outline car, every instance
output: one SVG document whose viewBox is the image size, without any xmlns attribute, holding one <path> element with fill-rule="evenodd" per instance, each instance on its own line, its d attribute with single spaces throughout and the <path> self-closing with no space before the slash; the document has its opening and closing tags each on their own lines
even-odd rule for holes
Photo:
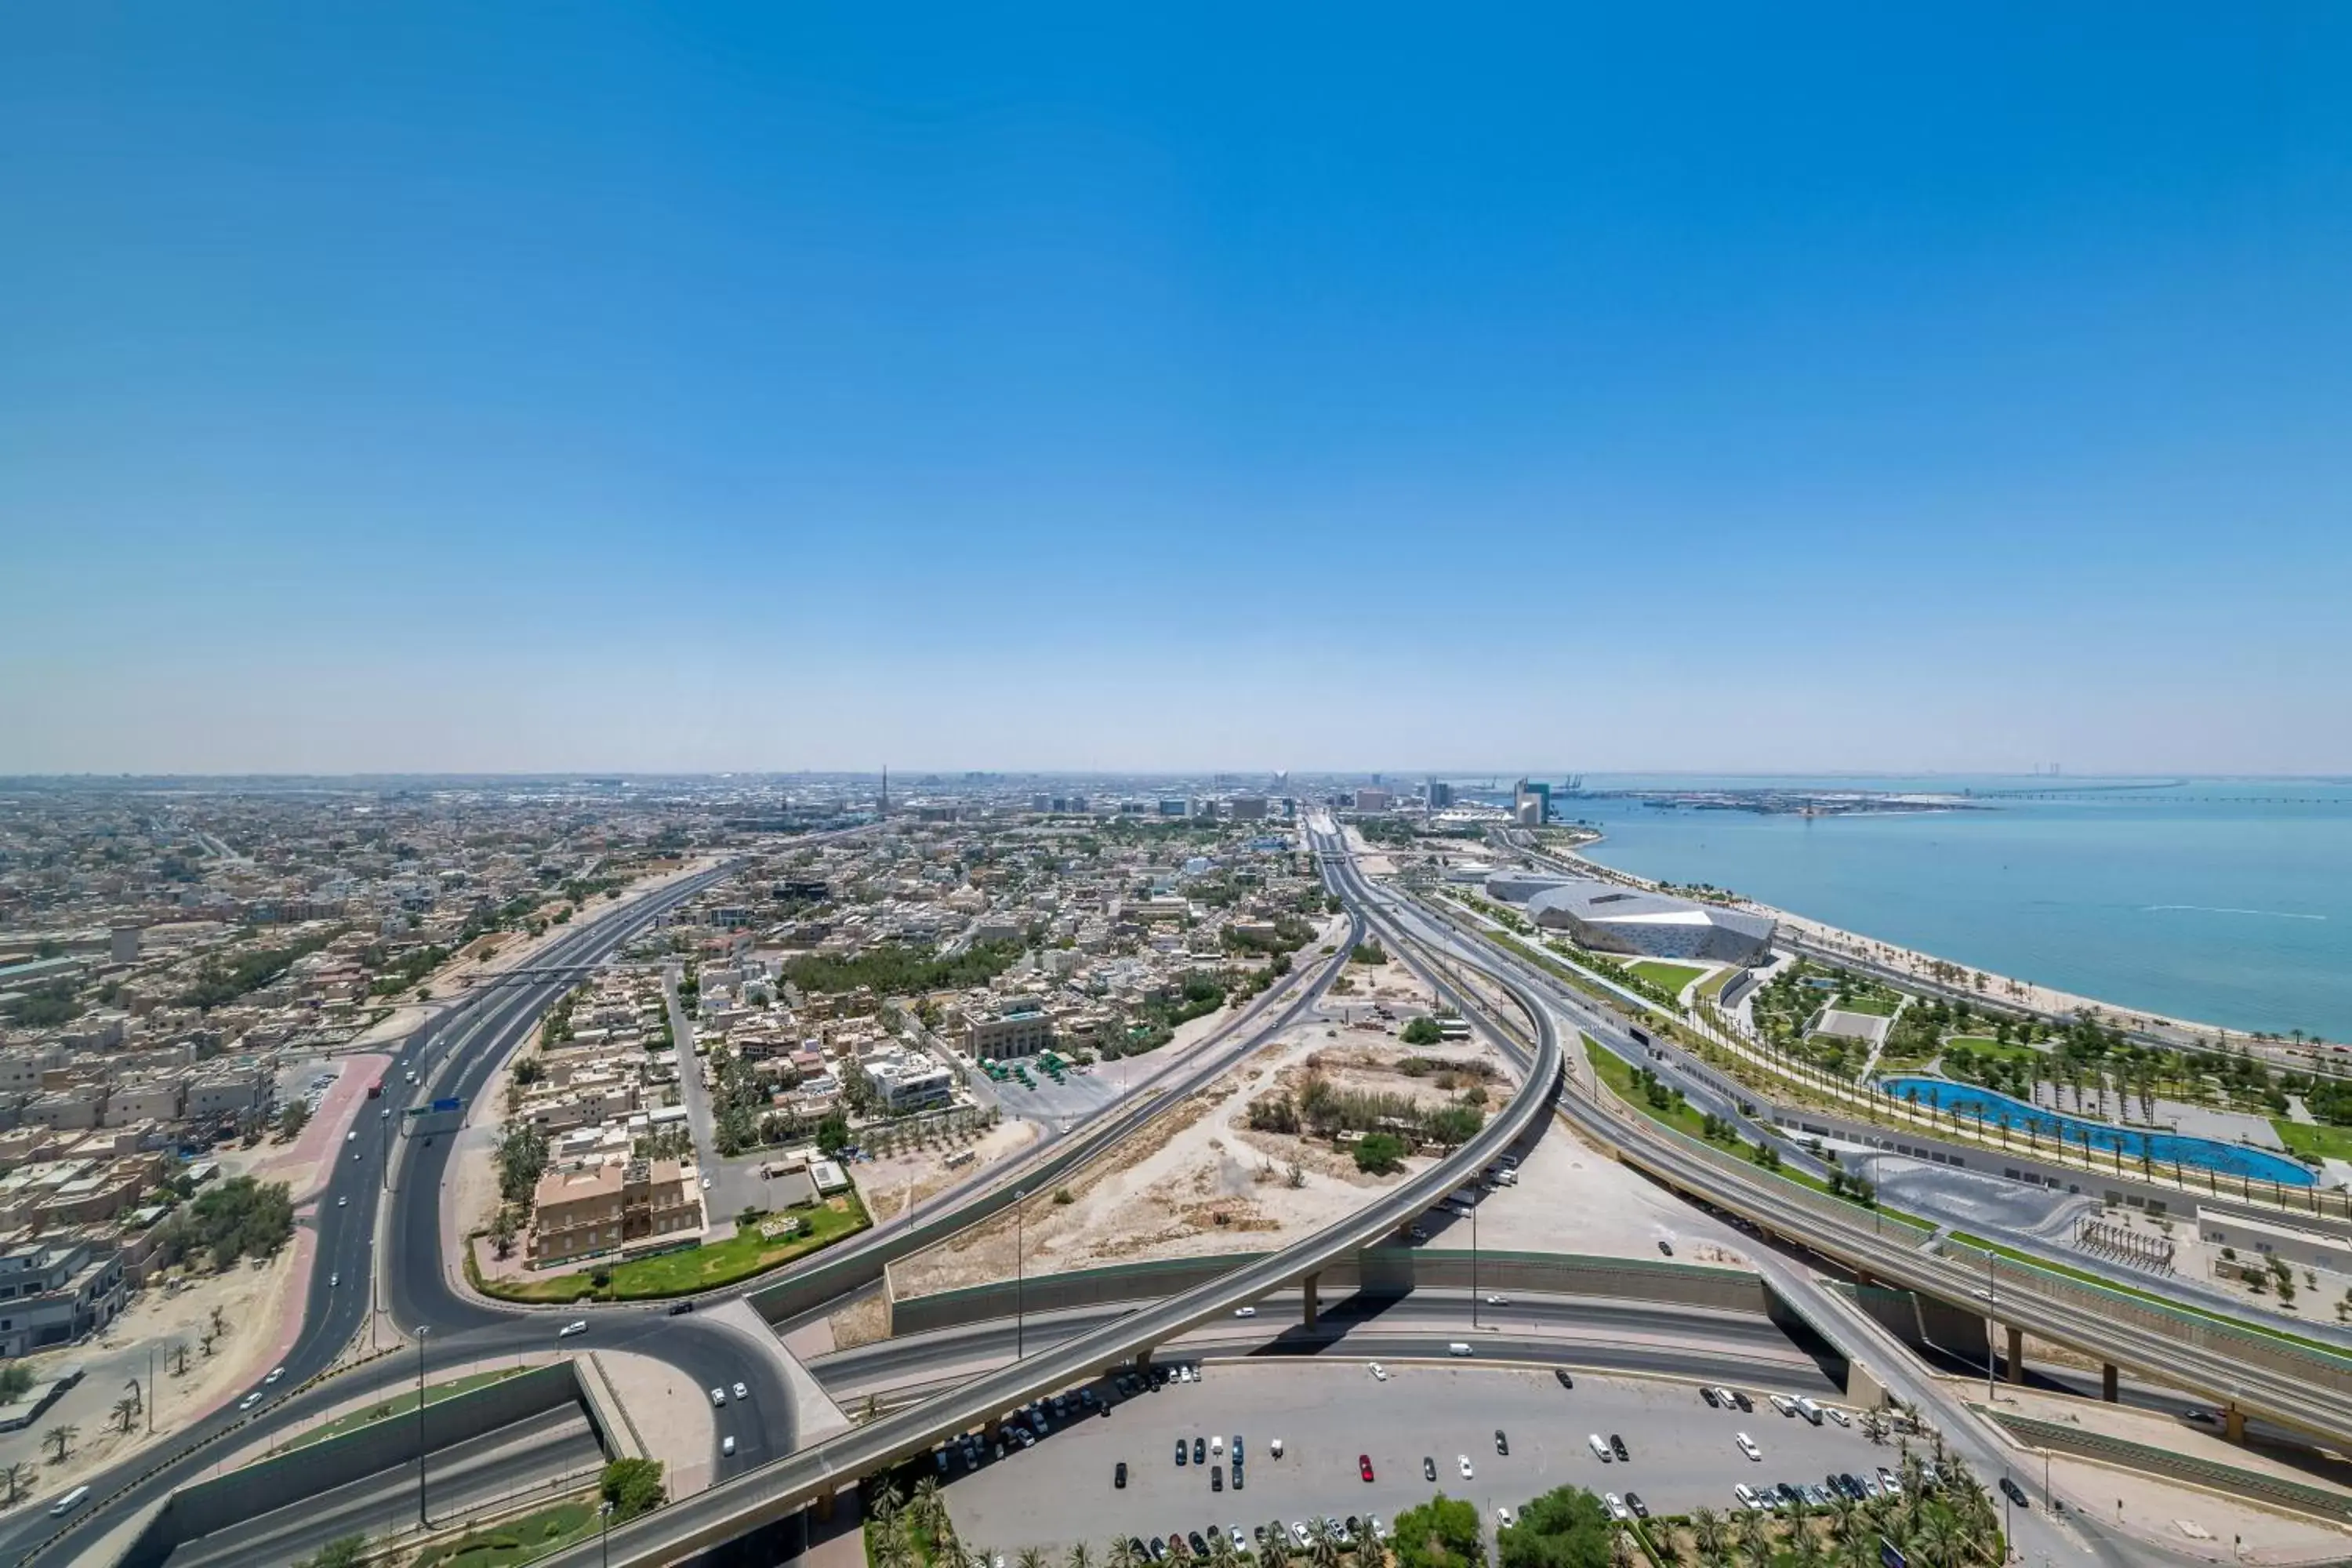
<svg viewBox="0 0 2352 1568">
<path fill-rule="evenodd" d="M 1222 1434 L 1212 1435 L 1210 1451 L 1213 1457 L 1222 1458 L 1224 1451 L 1224 1440 Z"/>
<path fill-rule="evenodd" d="M 1378 1515 L 1367 1515 L 1365 1521 L 1368 1539 L 1387 1540 L 1391 1532 L 1383 1523 Z"/>
<path fill-rule="evenodd" d="M 1150 1542 L 1148 1551 L 1153 1562 L 1164 1562 L 1168 1554 L 1164 1538 L 1155 1536 Z"/>
<path fill-rule="evenodd" d="M 339 1195 L 337 1201 L 337 1206 L 341 1208 L 348 1206 L 348 1195 Z"/>
<path fill-rule="evenodd" d="M 1242 1466 L 1237 1463 L 1232 1467 L 1232 1486 L 1234 1490 L 1244 1489 L 1244 1471 Z"/>
<path fill-rule="evenodd" d="M 1244 1460 L 1244 1437 L 1239 1432 L 1232 1436 L 1230 1447 L 1232 1458 L 1237 1467 Z"/>
<path fill-rule="evenodd" d="M 1210 1469 L 1212 1491 L 1220 1493 L 1223 1489 L 1223 1481 L 1224 1470 L 1223 1466 L 1213 1466 Z"/>
<path fill-rule="evenodd" d="M 1591 1434 L 1588 1437 L 1588 1446 L 1599 1460 L 1604 1464 L 1612 1462 L 1614 1457 L 1613 1452 L 1606 1441 L 1599 1434 Z"/>
<path fill-rule="evenodd" d="M 1625 1505 L 1636 1519 L 1647 1520 L 1650 1516 L 1650 1510 L 1639 1495 L 1629 1491 L 1624 1497 Z"/>
<path fill-rule="evenodd" d="M 738 1382 L 732 1384 L 731 1391 L 733 1397 L 739 1401 L 747 1401 L 749 1396 L 748 1388 L 743 1383 Z"/>
<path fill-rule="evenodd" d="M 1731 1402 L 1738 1410 L 1743 1413 L 1752 1413 L 1753 1405 L 1749 1398 L 1745 1393 L 1735 1391 L 1727 1391 L 1730 1395 Z"/>
<path fill-rule="evenodd" d="M 1390 1374 L 1381 1363 L 1374 1362 L 1368 1363 L 1368 1370 L 1376 1381 L 1386 1382 L 1389 1378 Z"/>
<path fill-rule="evenodd" d="M 272 1369 L 263 1379 L 265 1385 L 276 1384 L 285 1375 L 285 1367 L 281 1365 Z"/>
<path fill-rule="evenodd" d="M 1359 1459 L 1360 1479 L 1364 1482 L 1370 1483 L 1375 1479 L 1374 1469 L 1368 1455 L 1360 1453 Z"/>
<path fill-rule="evenodd" d="M 1781 1506 L 1792 1505 L 1802 1500 L 1802 1494 L 1790 1483 L 1783 1481 L 1775 1485 L 1772 1489 Z"/>
<path fill-rule="evenodd" d="M 356 1128 L 347 1132 L 347 1142 L 352 1142 L 356 1141 Z"/>
<path fill-rule="evenodd" d="M 1257 1316 L 1257 1309 L 1254 1306 L 1244 1306 L 1234 1310 L 1234 1318 L 1244 1320 L 1254 1319 Z"/>
<path fill-rule="evenodd" d="M 1304 1523 L 1293 1521 L 1289 1528 L 1297 1544 L 1302 1547 L 1307 1545 L 1309 1535 Z"/>
<path fill-rule="evenodd" d="M 1785 1417 L 1791 1417 L 1798 1414 L 1798 1407 L 1795 1400 L 1783 1394 L 1773 1394 L 1768 1396 L 1772 1407 Z"/>
<path fill-rule="evenodd" d="M 1411 1240 L 1417 1243 L 1426 1241 L 1430 1235 L 1424 1226 L 1415 1225 L 1409 1227 L 1408 1232 Z"/>
<path fill-rule="evenodd" d="M 1630 1450 L 1622 1436 L 1613 1433 L 1610 1436 L 1609 1442 L 1617 1460 L 1621 1462 L 1630 1462 Z"/>
<path fill-rule="evenodd" d="M 388 1120 L 390 1113 L 389 1107 L 380 1110 L 380 1120 Z"/>
<path fill-rule="evenodd" d="M 589 1325 L 586 1320 L 574 1320 L 559 1330 L 559 1339 L 566 1338 L 586 1333 Z"/>
<path fill-rule="evenodd" d="M 1175 1463 L 1180 1468 L 1187 1465 L 1189 1461 L 1189 1444 L 1181 1436 L 1175 1440 Z"/>
<path fill-rule="evenodd" d="M 1734 1488 L 1736 1499 L 1742 1506 L 1750 1510 L 1761 1510 L 1765 1505 L 1756 1492 L 1745 1483 L 1738 1483 Z"/>
<path fill-rule="evenodd" d="M 1434 1482 L 1437 1478 L 1436 1467 L 1433 1457 L 1425 1456 L 1423 1462 L 1424 1479 L 1428 1481 Z"/>
<path fill-rule="evenodd" d="M 1822 1406 L 1828 1418 L 1843 1427 L 1852 1427 L 1852 1417 L 1843 1408 L 1835 1406 Z"/>
<path fill-rule="evenodd" d="M 1555 1378 L 1564 1389 L 1574 1389 L 1574 1380 L 1570 1372 L 1564 1368 L 1555 1368 Z"/>
<path fill-rule="evenodd" d="M 1602 1500 L 1612 1518 L 1616 1521 L 1622 1521 L 1631 1519 L 1631 1512 L 1618 1494 L 1612 1492 L 1605 1492 Z"/>
<path fill-rule="evenodd" d="M 1475 1474 L 1472 1463 L 1466 1454 L 1457 1455 L 1457 1466 L 1459 1473 L 1464 1479 L 1474 1479 Z"/>
<path fill-rule="evenodd" d="M 1246 1552 L 1249 1548 L 1249 1542 L 1240 1526 L 1236 1525 L 1230 1527 L 1229 1537 L 1236 1552 Z"/>
<path fill-rule="evenodd" d="M 1187 1542 L 1194 1555 L 1205 1558 L 1208 1554 L 1206 1542 L 1199 1531 L 1195 1531 L 1188 1533 L 1186 1538 Z"/>
<path fill-rule="evenodd" d="M 1494 1436 L 1496 1449 L 1498 1456 L 1507 1456 L 1509 1452 L 1508 1444 L 1505 1431 L 1499 1428 L 1495 1430 Z"/>
<path fill-rule="evenodd" d="M 730 1457 L 736 1452 L 736 1439 L 731 1434 L 722 1437 L 722 1457 Z"/>
<path fill-rule="evenodd" d="M 695 1302 L 689 1299 L 672 1303 L 667 1310 L 667 1316 L 676 1316 L 688 1314 L 695 1311 Z"/>
<path fill-rule="evenodd" d="M 1508 1528 L 1512 1526 L 1514 1518 L 1511 1509 L 1506 1505 L 1497 1505 L 1496 1510 L 1496 1518 L 1500 1527 Z"/>
<path fill-rule="evenodd" d="M 1759 1447 L 1748 1435 L 1745 1431 L 1735 1434 L 1735 1442 L 1737 1447 L 1750 1461 L 1760 1462 L 1761 1455 Z"/>
<path fill-rule="evenodd" d="M 1280 1458 L 1284 1453 L 1284 1440 L 1277 1436 L 1270 1441 L 1269 1451 L 1272 1458 Z"/>
<path fill-rule="evenodd" d="M 249 1410 L 260 1403 L 263 1396 L 260 1392 L 257 1391 L 249 1394 L 240 1400 L 237 1408 L 241 1411 Z"/>
<path fill-rule="evenodd" d="M 1887 1495 L 1899 1495 L 1902 1489 L 1902 1483 L 1896 1474 L 1882 1465 L 1877 1468 L 1876 1474 L 1881 1484 Z"/>
<path fill-rule="evenodd" d="M 1485 1297 L 1485 1304 L 1491 1307 L 1499 1307 L 1510 1305 L 1510 1300 L 1507 1296 L 1497 1294 L 1490 1294 Z"/>
<path fill-rule="evenodd" d="M 713 1178 L 705 1174 L 700 1180 L 700 1187 L 706 1191 L 711 1189 Z"/>
<path fill-rule="evenodd" d="M 2030 1509 L 2031 1505 L 2028 1497 L 2011 1477 L 2003 1476 L 1998 1483 L 2003 1495 L 2013 1504 L 2020 1508 Z"/>
<path fill-rule="evenodd" d="M 1713 1387 L 1702 1385 L 1700 1393 L 1704 1403 L 1711 1408 L 1721 1408 L 1724 1402 Z"/>
<path fill-rule="evenodd" d="M 727 1394 L 725 1389 L 720 1387 L 714 1387 L 709 1390 L 710 1400 L 714 1407 L 723 1407 L 727 1401 Z"/>
<path fill-rule="evenodd" d="M 1657 1243 L 1658 1247 L 1662 1254 L 1670 1258 L 1674 1256 L 1674 1250 L 1670 1242 L 1661 1238 Z"/>
<path fill-rule="evenodd" d="M 1206 1452 L 1205 1439 L 1196 1436 L 1192 1441 L 1192 1459 L 1195 1464 L 1205 1463 Z"/>
<path fill-rule="evenodd" d="M 1265 1525 L 1261 1524 L 1252 1527 L 1252 1539 L 1256 1547 L 1263 1548 L 1267 1538 L 1267 1532 Z"/>
<path fill-rule="evenodd" d="M 352 1157 L 355 1163 L 361 1162 L 364 1155 L 359 1152 L 354 1152 Z"/>
<path fill-rule="evenodd" d="M 1188 1363 L 1181 1363 L 1177 1369 L 1177 1374 L 1180 1382 L 1189 1384 L 1199 1381 L 1199 1375 L 1193 1367 Z"/>
<path fill-rule="evenodd" d="M 331 1273 L 330 1283 L 331 1289 L 339 1287 L 340 1281 L 340 1272 Z"/>
<path fill-rule="evenodd" d="M 1139 1562 L 1150 1556 L 1148 1548 L 1140 1538 L 1129 1537 L 1127 1543 L 1131 1553 Z"/>
<path fill-rule="evenodd" d="M 2180 1410 L 2181 1418 L 2193 1423 L 2209 1426 L 2218 1426 L 2218 1418 L 2212 1411 L 2203 1408 L 2190 1407 Z"/>
</svg>

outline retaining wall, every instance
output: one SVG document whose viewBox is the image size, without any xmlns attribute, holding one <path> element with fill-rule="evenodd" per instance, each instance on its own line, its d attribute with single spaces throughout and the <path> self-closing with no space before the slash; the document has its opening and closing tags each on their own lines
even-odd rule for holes
<svg viewBox="0 0 2352 1568">
<path fill-rule="evenodd" d="M 1202 1258 L 1160 1260 L 1035 1277 L 1020 1286 L 1005 1281 L 891 1301 L 891 1333 L 908 1335 L 1013 1316 L 1016 1301 L 1033 1314 L 1160 1299 L 1205 1283 L 1266 1254 L 1238 1253 Z M 1591 1296 L 1762 1314 L 1771 1311 L 1770 1291 L 1759 1277 L 1741 1271 L 1669 1262 L 1481 1249 L 1475 1275 L 1480 1290 Z M 1429 1248 L 1369 1248 L 1322 1269 L 1318 1295 L 1326 1311 L 1351 1294 L 1397 1298 L 1419 1289 L 1465 1289 L 1471 1288 L 1471 1256 L 1467 1251 Z"/>
<path fill-rule="evenodd" d="M 159 1568 L 179 1546 L 266 1513 L 415 1460 L 420 1425 L 413 1411 L 294 1448 L 176 1490 L 120 1560 L 121 1568 Z M 518 1374 L 425 1405 L 421 1427 L 428 1454 L 547 1412 L 584 1402 L 573 1363 L 568 1361 Z"/>
<path fill-rule="evenodd" d="M 2254 1500 L 2323 1518 L 2340 1525 L 2352 1524 L 2352 1500 L 2343 1493 L 2110 1436 L 2074 1425 L 1972 1406 L 2031 1446 L 2179 1480 L 2236 1499 Z"/>
</svg>

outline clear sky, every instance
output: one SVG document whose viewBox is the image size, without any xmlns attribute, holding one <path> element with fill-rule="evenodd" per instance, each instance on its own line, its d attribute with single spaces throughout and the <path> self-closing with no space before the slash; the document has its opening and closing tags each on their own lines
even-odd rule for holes
<svg viewBox="0 0 2352 1568">
<path fill-rule="evenodd" d="M 351 5 L 30 2 L 0 16 L 0 771 L 1177 766 L 2352 771 L 2352 7 L 2337 4 L 1382 7 Z"/>
</svg>

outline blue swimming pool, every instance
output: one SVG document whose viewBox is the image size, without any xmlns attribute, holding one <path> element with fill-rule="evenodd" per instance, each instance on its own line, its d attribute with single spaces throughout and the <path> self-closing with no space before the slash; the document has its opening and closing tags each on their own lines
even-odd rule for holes
<svg viewBox="0 0 2352 1568">
<path fill-rule="evenodd" d="M 2315 1186 L 2315 1175 L 2299 1162 L 2261 1149 L 2188 1135 L 2132 1131 L 2043 1110 L 1982 1088 L 1938 1079 L 1899 1077 L 1878 1079 L 1880 1089 L 1893 1097 L 1938 1108 L 1959 1118 L 2008 1126 L 2021 1133 L 2030 1127 L 2036 1136 L 2120 1154 L 2130 1163 L 2144 1156 L 2158 1165 L 2189 1167 L 2286 1186 Z"/>
</svg>

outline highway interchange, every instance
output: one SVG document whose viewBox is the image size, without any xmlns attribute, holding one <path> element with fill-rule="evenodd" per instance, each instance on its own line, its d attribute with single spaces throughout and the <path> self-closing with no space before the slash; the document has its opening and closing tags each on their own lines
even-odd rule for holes
<svg viewBox="0 0 2352 1568">
<path fill-rule="evenodd" d="M 240 1420 L 232 1406 L 91 1483 L 100 1504 L 69 1522 L 79 1528 L 44 1542 L 56 1527 L 45 1515 L 19 1517 L 0 1531 L 0 1551 L 37 1564 L 68 1562 L 100 1532 L 159 1500 L 216 1458 L 206 1441 L 234 1426 L 237 1444 L 263 1439 L 374 1388 L 395 1388 L 416 1377 L 419 1357 L 401 1352 L 305 1388 L 367 1329 L 367 1300 L 379 1216 L 387 1237 L 383 1305 L 404 1332 L 423 1325 L 424 1371 L 552 1346 L 563 1318 L 590 1315 L 592 1348 L 627 1349 L 659 1357 L 701 1386 L 745 1382 L 757 1415 L 709 1490 L 615 1531 L 609 1543 L 614 1562 L 669 1561 L 790 1516 L 805 1501 L 892 1461 L 921 1454 L 942 1435 L 1228 1319 L 1235 1301 L 1270 1300 L 1321 1262 L 1381 1238 L 1528 1131 L 1566 1066 L 1560 1042 L 1580 1029 L 1624 1046 L 1621 1024 L 1572 993 L 1510 973 L 1489 949 L 1370 887 L 1328 830 L 1316 835 L 1331 881 L 1352 915 L 1349 944 L 1370 928 L 1390 942 L 1466 1015 L 1491 1005 L 1412 954 L 1441 954 L 1448 964 L 1482 971 L 1531 1016 L 1531 1044 L 1505 1041 L 1536 1091 L 1521 1093 L 1441 1170 L 1391 1190 L 1351 1219 L 1204 1287 L 1141 1309 L 1091 1316 L 1032 1337 L 1025 1361 L 989 1368 L 1003 1353 L 989 1335 L 972 1331 L 951 1353 L 911 1342 L 883 1354 L 963 1355 L 983 1363 L 978 1374 L 914 1407 L 799 1450 L 794 1411 L 773 1350 L 720 1325 L 669 1316 L 660 1307 L 563 1310 L 562 1314 L 489 1304 L 452 1286 L 439 1198 L 452 1138 L 400 1142 L 383 1205 L 383 1149 L 338 1163 L 312 1223 L 319 1231 L 318 1263 L 285 1386 L 294 1391 Z M 889 1258 L 1001 1205 L 1020 1184 L 1096 1150 L 1232 1063 L 1303 1015 L 1343 957 L 1276 987 L 1181 1067 L 1068 1133 L 1048 1137 L 1000 1167 L 981 1188 L 942 1196 L 826 1254 L 826 1270 L 869 1281 Z M 412 1097 L 455 1095 L 472 1100 L 567 986 L 568 978 L 520 984 L 486 994 L 418 1030 L 385 1075 L 393 1126 Z M 1525 1341 L 1506 1332 L 1496 1345 L 1535 1360 L 1561 1355 L 1558 1322 L 1582 1315 L 1595 1343 L 1575 1343 L 1579 1364 L 1717 1377 L 1722 1363 L 1706 1348 L 1643 1362 L 1639 1346 L 1599 1349 L 1612 1325 L 1597 1303 L 1527 1303 L 1526 1314 L 1553 1320 Z M 1409 1304 L 1381 1323 L 1333 1323 L 1341 1355 L 1426 1355 L 1453 1332 L 1444 1303 Z M 1816 1285 L 1811 1271 L 1769 1251 L 1760 1263 L 1775 1288 L 1821 1327 L 1877 1345 L 1876 1330 Z M 545 964 L 592 963 L 698 884 L 687 882 L 585 929 L 549 950 Z M 2021 1520 L 2021 1543 L 2036 1542 L 2051 1559 L 2122 1560 L 2113 1544 L 2078 1522 L 2070 1531 Z M 1925 1409 L 1948 1402 L 1893 1348 L 1880 1373 L 1898 1393 Z M 1997 1477 L 2002 1461 L 1969 1422 L 1946 1423 L 1956 1447 Z M 1572 1093 L 1563 1106 L 1573 1117 L 1591 1117 Z M 595 1561 L 575 1549 L 556 1563 Z M 1276 1332 L 1275 1348 L 1306 1348 Z M 412 1090 L 404 1073 L 412 1066 L 421 1080 Z"/>
</svg>

